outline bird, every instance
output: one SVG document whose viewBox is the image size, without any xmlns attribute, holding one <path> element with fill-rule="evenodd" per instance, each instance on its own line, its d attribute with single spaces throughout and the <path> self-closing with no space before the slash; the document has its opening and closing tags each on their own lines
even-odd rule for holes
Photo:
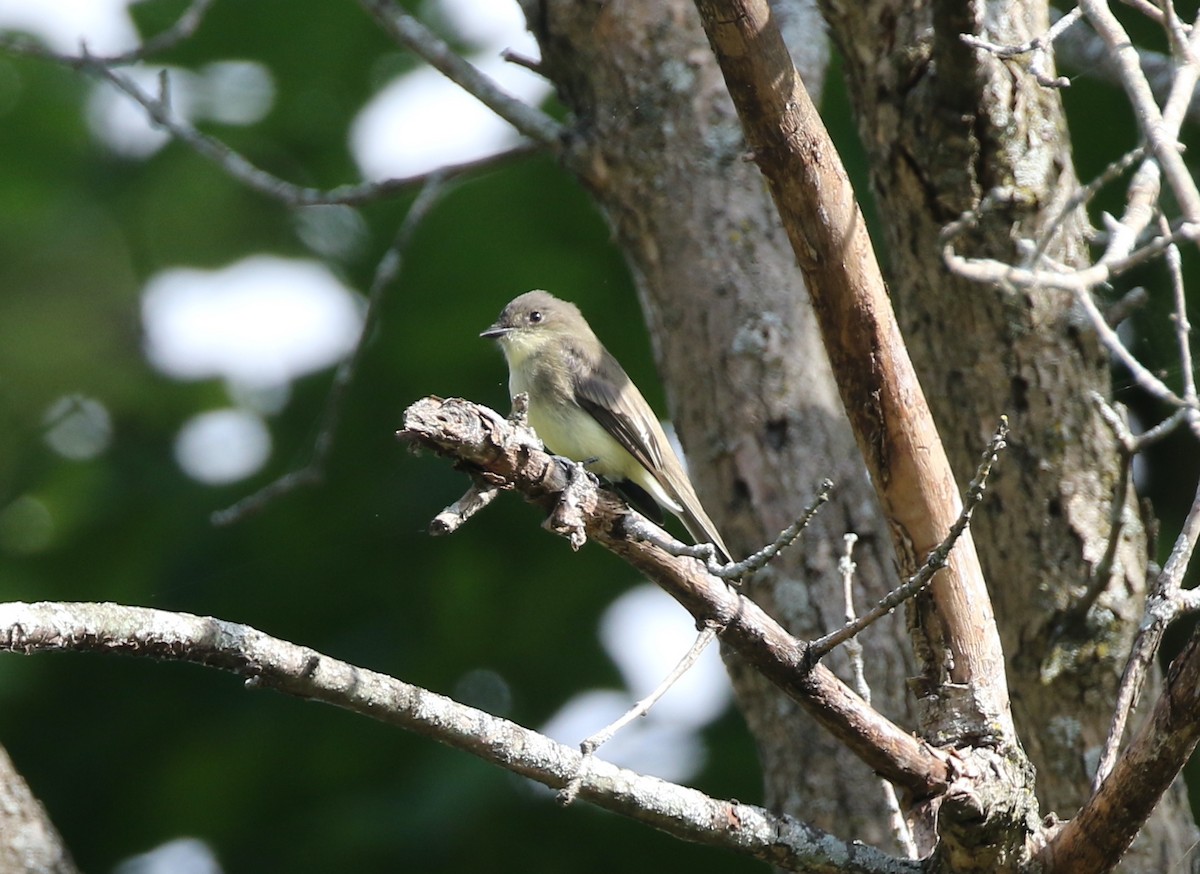
<svg viewBox="0 0 1200 874">
<path fill-rule="evenodd" d="M 674 513 L 697 543 L 712 543 L 721 562 L 730 562 L 733 557 L 712 520 L 704 510 L 682 465 L 654 412 L 616 359 L 606 350 L 576 305 L 540 289 L 519 295 L 505 306 L 496 321 L 479 335 L 497 341 L 509 367 L 509 393 L 514 398 L 523 391 L 528 397 L 528 422 L 550 451 L 585 464 L 587 468 L 613 482 L 641 510 L 645 505 L 645 496 Z"/>
</svg>

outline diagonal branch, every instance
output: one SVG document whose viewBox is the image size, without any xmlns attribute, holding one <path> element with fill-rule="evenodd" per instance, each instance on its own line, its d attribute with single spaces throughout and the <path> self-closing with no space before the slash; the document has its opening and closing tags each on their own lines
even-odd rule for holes
<svg viewBox="0 0 1200 874">
<path fill-rule="evenodd" d="M 793 637 L 752 601 L 707 570 L 699 559 L 673 555 L 645 538 L 631 536 L 625 520 L 636 519 L 639 529 L 651 525 L 608 491 L 599 489 L 593 477 L 574 473 L 582 468 L 546 453 L 530 430 L 516 425 L 494 411 L 460 399 L 425 398 L 408 408 L 399 438 L 454 459 L 476 477 L 499 488 L 516 489 L 528 499 L 552 511 L 551 526 L 566 528 L 562 533 L 574 536 L 581 533 L 569 526 L 559 526 L 560 496 L 571 489 L 574 525 L 582 525 L 588 537 L 632 564 L 691 612 L 698 624 L 718 626 L 722 641 L 807 710 L 810 714 L 870 767 L 917 799 L 941 794 L 952 774 L 943 756 L 879 714 L 821 664 L 811 665 L 805 644 Z"/>
<path fill-rule="evenodd" d="M 516 724 L 423 689 L 270 636 L 248 626 L 186 614 L 112 604 L 12 602 L 0 605 L 0 650 L 28 654 L 51 651 L 113 652 L 165 660 L 186 661 L 230 671 L 246 678 L 247 686 L 272 688 L 286 694 L 330 704 L 421 734 L 554 788 L 562 787 L 581 769 L 580 752 Z M 895 859 L 855 841 L 842 841 L 807 825 L 756 806 L 710 798 L 701 792 L 591 759 L 581 779 L 580 797 L 680 838 L 732 850 L 788 870 L 874 874 L 918 874 L 920 863 Z"/>
<path fill-rule="evenodd" d="M 906 349 L 854 193 L 834 147 L 793 65 L 765 0 L 695 0 L 760 170 L 765 176 L 803 274 L 845 408 L 890 526 L 902 574 L 909 577 L 955 522 L 961 506 L 952 471 Z M 930 636 L 934 624 L 946 632 L 918 649 L 940 655 L 924 662 L 930 689 L 948 682 L 971 688 L 970 712 L 940 715 L 957 735 L 988 739 L 1001 749 L 1017 750 L 1007 690 L 1004 660 L 990 600 L 969 530 L 962 536 L 947 568 L 935 576 L 928 595 L 938 617 L 922 626 Z"/>
<path fill-rule="evenodd" d="M 508 94 L 489 78 L 451 49 L 449 45 L 392 0 L 359 0 L 360 4 L 393 40 L 416 54 L 468 93 L 472 95 L 524 135 L 546 147 L 558 157 L 563 150 L 565 129 L 548 115 Z"/>
<path fill-rule="evenodd" d="M 391 244 L 379 261 L 367 297 L 367 308 L 359 338 L 351 355 L 340 363 L 335 373 L 322 415 L 311 458 L 304 466 L 290 471 L 231 506 L 215 512 L 211 516 L 212 523 L 217 526 L 234 524 L 247 516 L 260 511 L 273 500 L 299 488 L 323 482 L 327 462 L 333 448 L 335 434 L 340 421 L 345 396 L 365 355 L 366 348 L 375 335 L 384 293 L 398 278 L 410 242 L 425 219 L 447 193 L 446 181 L 439 172 L 430 176 L 407 212 Z"/>
<path fill-rule="evenodd" d="M 172 112 L 169 97 L 169 79 L 163 78 L 162 92 L 156 96 L 139 86 L 134 80 L 115 69 L 125 57 L 108 58 L 88 54 L 66 55 L 51 51 L 24 37 L 0 35 L 0 51 L 47 61 L 78 70 L 109 83 L 142 107 L 150 121 L 176 140 L 219 167 L 230 178 L 250 189 L 287 205 L 295 207 L 338 204 L 361 205 L 395 195 L 427 181 L 434 174 L 424 173 L 372 182 L 350 183 L 325 189 L 295 184 L 264 170 L 225 142 L 201 131 Z M 503 152 L 481 158 L 440 167 L 433 173 L 447 179 L 489 169 L 514 158 L 533 153 L 541 147 L 535 143 L 525 142 Z"/>
<path fill-rule="evenodd" d="M 1150 815 L 1153 809 L 1189 758 L 1200 737 L 1200 637 L 1199 630 L 1168 669 L 1164 689 L 1151 714 L 1097 792 L 1045 847 L 1043 857 L 1048 873 L 1086 871 L 1101 874 L 1114 868 Z"/>
<path fill-rule="evenodd" d="M 1081 5 L 1090 23 L 1107 46 L 1108 52 L 1119 72 L 1120 81 L 1133 108 L 1148 144 L 1181 208 L 1184 217 L 1190 222 L 1200 221 L 1200 193 L 1180 153 L 1179 144 L 1166 124 L 1141 66 L 1137 50 L 1127 32 L 1103 0 L 1081 0 Z"/>
<path fill-rule="evenodd" d="M 1001 450 L 1005 448 L 1008 429 L 1007 416 L 1003 418 L 984 452 L 976 474 L 968 487 L 965 503 L 957 519 L 944 540 L 930 554 L 917 572 L 902 584 L 877 602 L 875 606 L 860 616 L 850 617 L 843 627 L 812 642 L 811 651 L 813 658 L 820 658 L 840 644 L 849 641 L 867 627 L 889 613 L 902 603 L 922 592 L 939 569 L 943 569 L 956 542 L 968 528 L 975 508 L 982 502 L 987 480 Z"/>
<path fill-rule="evenodd" d="M 1198 486 L 1191 508 L 1167 561 L 1158 575 L 1147 598 L 1144 618 L 1134 642 L 1120 682 L 1111 726 L 1098 763 L 1095 784 L 1098 788 L 1109 781 L 1128 719 L 1138 702 L 1146 676 L 1152 667 L 1167 627 L 1188 608 L 1182 597 L 1181 585 L 1200 538 L 1200 486 Z"/>
</svg>

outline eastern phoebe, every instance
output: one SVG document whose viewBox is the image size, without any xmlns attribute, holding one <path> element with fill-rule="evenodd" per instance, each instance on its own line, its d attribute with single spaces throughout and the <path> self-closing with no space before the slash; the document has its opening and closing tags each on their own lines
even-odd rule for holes
<svg viewBox="0 0 1200 874">
<path fill-rule="evenodd" d="M 528 394 L 528 422 L 551 451 L 587 464 L 591 470 L 615 482 L 628 481 L 678 516 L 695 541 L 714 545 L 722 562 L 732 558 L 712 520 L 706 514 L 656 415 L 615 358 L 605 349 L 576 306 L 537 289 L 518 296 L 505 307 L 497 321 L 479 336 L 497 339 L 509 366 L 509 395 Z"/>
</svg>

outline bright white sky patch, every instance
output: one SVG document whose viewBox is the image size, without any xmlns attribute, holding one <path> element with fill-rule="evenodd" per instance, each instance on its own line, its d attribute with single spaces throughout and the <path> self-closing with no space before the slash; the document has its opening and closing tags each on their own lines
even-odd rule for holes
<svg viewBox="0 0 1200 874">
<path fill-rule="evenodd" d="M 256 386 L 275 386 L 338 361 L 353 349 L 362 329 L 363 311 L 360 298 L 348 289 L 324 266 L 316 262 L 254 255 L 221 270 L 171 269 L 152 277 L 143 292 L 142 313 L 148 359 L 163 372 L 180 379 L 220 378 Z"/>
<path fill-rule="evenodd" d="M 218 485 L 238 481 L 256 472 L 266 463 L 271 451 L 271 437 L 263 421 L 256 414 L 240 409 L 224 409 L 202 413 L 188 420 L 177 435 L 175 446 L 176 460 L 185 473 L 197 481 L 212 485 Z"/>
<path fill-rule="evenodd" d="M 701 737 L 691 726 L 682 726 L 655 718 L 653 708 L 646 717 L 627 724 L 603 747 L 599 755 L 606 760 L 623 767 L 675 782 L 683 782 L 693 777 L 703 766 L 707 753 Z M 541 732 L 564 745 L 577 747 L 581 741 L 620 717 L 635 702 L 628 694 L 602 690 L 589 690 L 573 697 L 540 728 Z"/>
<path fill-rule="evenodd" d="M 666 677 L 692 645 L 697 635 L 691 618 L 657 588 L 645 584 L 623 594 L 610 605 L 600 620 L 600 636 L 607 652 L 619 668 L 631 691 L 589 690 L 571 697 L 540 730 L 562 743 L 573 746 L 621 716 L 639 698 L 651 691 Z M 707 754 L 700 730 L 723 713 L 731 701 L 731 688 L 715 643 L 645 716 L 623 727 L 603 748 L 602 757 L 617 764 L 670 780 L 683 782 L 693 777 L 703 765 Z"/>
<path fill-rule="evenodd" d="M 697 635 L 693 619 L 656 586 L 643 585 L 626 592 L 610 605 L 600 620 L 600 638 L 609 656 L 617 665 L 634 696 L 640 698 L 655 688 L 670 672 L 691 647 Z M 731 688 L 715 642 L 708 647 L 697 662 L 653 708 L 652 715 L 699 728 L 717 718 L 731 702 Z"/>
<path fill-rule="evenodd" d="M 397 78 L 372 99 L 356 118 L 350 134 L 351 149 L 366 179 L 401 177 L 423 173 L 444 165 L 486 157 L 517 144 L 519 137 L 515 130 L 476 99 L 432 69 L 425 66 Z M 503 61 L 498 55 L 505 47 L 528 57 L 538 57 L 537 43 L 527 29 L 517 4 L 469 0 L 443 0 L 438 11 L 463 38 L 480 46 L 479 51 L 468 59 L 512 97 L 537 105 L 550 91 L 549 83 L 526 68 Z"/>
<path fill-rule="evenodd" d="M 161 149 L 170 139 L 170 133 L 153 126 L 144 108 L 108 82 L 97 82 L 91 86 L 85 112 L 88 126 L 94 138 L 116 154 L 128 158 L 146 158 Z M 193 101 L 192 96 L 196 90 L 196 77 L 182 69 L 138 66 L 122 68 L 121 74 L 137 85 L 141 90 L 157 97 L 160 93 L 159 75 L 162 70 L 167 69 L 170 101 L 173 115 L 187 119 L 192 115 Z"/>
<path fill-rule="evenodd" d="M 214 852 L 207 844 L 196 838 L 179 838 L 170 841 L 148 852 L 124 860 L 113 869 L 113 874 L 221 874 L 222 869 Z"/>
<path fill-rule="evenodd" d="M 114 54 L 133 48 L 138 42 L 137 32 L 127 10 L 128 0 L 0 0 L 0 29 L 13 29 L 30 33 L 40 38 L 53 50 L 63 53 L 79 53 L 82 40 L 86 40 L 88 50 L 94 54 Z"/>
<path fill-rule="evenodd" d="M 496 2 L 492 0 L 438 0 L 433 6 L 433 14 L 446 23 L 461 40 L 471 44 L 482 50 L 496 51 L 508 47 L 527 55 L 533 56 L 537 54 L 536 42 L 528 32 L 524 16 L 517 2 Z"/>
<path fill-rule="evenodd" d="M 249 125 L 258 122 L 270 111 L 275 99 L 275 83 L 268 68 L 257 62 L 228 60 L 207 64 L 198 73 L 177 67 L 135 66 L 121 68 L 120 74 L 133 82 L 142 91 L 156 98 L 162 97 L 161 73 L 166 72 L 168 98 L 173 115 L 188 122 L 207 120 L 229 125 Z M 89 128 L 96 139 L 117 154 L 129 158 L 146 158 L 161 149 L 171 138 L 167 132 L 153 125 L 145 108 L 108 81 L 93 84 L 88 98 L 86 112 Z"/>
</svg>

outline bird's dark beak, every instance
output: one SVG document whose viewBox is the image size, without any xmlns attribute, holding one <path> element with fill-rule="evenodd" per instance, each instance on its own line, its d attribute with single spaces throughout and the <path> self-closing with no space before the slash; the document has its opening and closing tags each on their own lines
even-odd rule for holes
<svg viewBox="0 0 1200 874">
<path fill-rule="evenodd" d="M 496 339 L 502 337 L 511 331 L 511 328 L 496 322 L 478 335 L 483 338 Z"/>
</svg>

